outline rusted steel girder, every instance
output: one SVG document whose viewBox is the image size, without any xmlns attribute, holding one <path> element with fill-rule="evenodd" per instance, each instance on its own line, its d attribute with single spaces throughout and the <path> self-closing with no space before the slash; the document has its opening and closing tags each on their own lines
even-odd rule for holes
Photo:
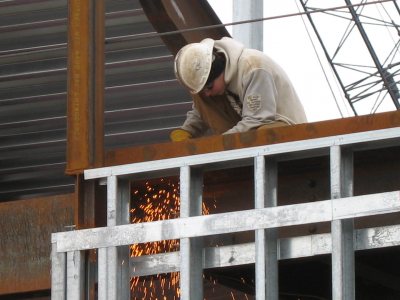
<svg viewBox="0 0 400 300">
<path fill-rule="evenodd" d="M 104 21 L 105 17 L 104 0 L 69 0 L 68 5 L 69 12 L 68 25 L 68 83 L 67 100 L 68 104 L 67 125 L 67 161 L 66 174 L 77 174 L 83 169 L 90 167 L 102 167 L 104 148 L 104 32 Z"/>
<path fill-rule="evenodd" d="M 140 3 L 149 20 L 157 32 L 162 33 L 178 31 L 182 30 L 185 32 L 163 35 L 161 37 L 167 47 L 174 56 L 179 49 L 188 43 L 198 42 L 207 37 L 211 38 L 218 39 L 224 36 L 231 36 L 224 26 L 213 28 L 204 28 L 200 30 L 190 30 L 195 28 L 221 24 L 221 22 L 210 5 L 207 0 L 178 0 L 174 1 L 166 0 L 140 0 Z"/>
<path fill-rule="evenodd" d="M 72 194 L 63 195 L 0 203 L 0 294 L 18 293 L 44 290 L 50 288 L 50 274 L 51 233 L 69 230 L 69 226 L 74 224 L 73 200 L 75 196 Z"/>
<path fill-rule="evenodd" d="M 224 135 L 217 135 L 189 140 L 182 142 L 154 144 L 113 150 L 106 153 L 106 160 L 105 164 L 108 166 L 154 160 L 199 154 L 257 146 L 296 141 L 338 135 L 396 127 L 400 127 L 400 111 L 395 111 L 370 115 L 331 120 L 290 126 L 258 130 L 254 130 L 244 133 Z"/>
<path fill-rule="evenodd" d="M 104 156 L 104 96 L 105 40 L 105 0 L 69 0 L 68 5 L 69 12 L 68 25 L 68 81 L 67 150 L 67 161 L 66 174 L 75 175 L 74 223 L 78 229 L 85 228 L 90 228 L 102 225 L 98 216 L 105 215 L 105 207 L 100 205 L 104 202 L 93 199 L 104 199 L 105 192 L 94 182 L 87 182 L 83 180 L 82 170 L 87 168 L 103 166 Z M 95 251 L 87 251 L 86 256 L 86 283 L 89 291 L 88 299 L 95 299 L 95 283 L 96 255 Z"/>
</svg>

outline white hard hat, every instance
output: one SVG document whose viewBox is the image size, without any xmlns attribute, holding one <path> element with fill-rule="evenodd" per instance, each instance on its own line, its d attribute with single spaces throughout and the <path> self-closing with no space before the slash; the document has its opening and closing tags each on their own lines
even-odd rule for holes
<svg viewBox="0 0 400 300">
<path fill-rule="evenodd" d="M 198 43 L 192 43 L 185 46 L 178 52 L 175 58 L 175 65 L 174 63 L 175 74 L 178 80 L 194 94 L 199 93 L 203 88 L 208 78 L 211 69 L 214 43 L 214 39 L 207 38 Z"/>
</svg>

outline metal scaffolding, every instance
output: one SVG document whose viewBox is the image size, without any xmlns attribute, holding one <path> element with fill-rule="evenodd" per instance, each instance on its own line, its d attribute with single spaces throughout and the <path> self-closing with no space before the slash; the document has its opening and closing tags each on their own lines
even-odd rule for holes
<svg viewBox="0 0 400 300">
<path fill-rule="evenodd" d="M 130 299 L 129 277 L 180 271 L 180 299 L 203 299 L 203 269 L 255 263 L 256 269 L 256 299 L 279 299 L 277 260 L 332 253 L 332 299 L 354 299 L 354 251 L 400 245 L 400 224 L 375 228 L 353 229 L 354 218 L 400 212 L 400 191 L 380 193 L 353 197 L 353 152 L 400 145 L 400 133 L 398 128 L 373 131 L 226 151 L 95 169 L 85 171 L 85 180 L 107 180 L 107 227 L 54 233 L 52 237 L 52 299 L 82 299 L 84 293 L 83 278 L 84 250 L 98 249 L 98 287 L 99 299 Z M 331 199 L 301 204 L 277 206 L 277 162 L 313 156 L 330 155 Z M 254 165 L 255 209 L 201 216 L 203 172 L 209 170 L 233 168 L 245 165 Z M 181 190 L 181 216 L 176 219 L 135 224 L 129 224 L 129 180 L 140 178 L 151 178 L 179 173 Z M 128 248 L 132 244 L 180 238 L 180 251 L 149 256 L 130 258 Z M 281 227 L 330 221 L 332 233 L 277 239 L 277 229 Z M 203 248 L 202 237 L 255 230 L 255 242 L 212 248 Z"/>
<path fill-rule="evenodd" d="M 326 8 L 336 4 L 331 1 L 327 2 L 310 0 L 299 0 L 307 16 L 325 55 L 346 98 L 352 110 L 355 115 L 367 114 L 394 109 L 400 109 L 400 95 L 398 86 L 400 79 L 400 54 L 399 50 L 400 42 L 399 28 L 400 22 L 400 10 L 396 1 L 376 1 L 364 0 L 361 4 L 353 5 L 350 0 L 344 0 L 346 6 L 335 10 Z"/>
</svg>

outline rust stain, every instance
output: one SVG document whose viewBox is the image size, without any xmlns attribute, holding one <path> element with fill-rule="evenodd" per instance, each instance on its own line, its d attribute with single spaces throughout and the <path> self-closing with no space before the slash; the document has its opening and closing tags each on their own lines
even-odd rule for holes
<svg viewBox="0 0 400 300">
<path fill-rule="evenodd" d="M 157 154 L 157 148 L 149 146 L 144 146 L 143 149 L 143 155 L 144 161 L 147 161 L 154 160 L 154 156 L 155 158 Z"/>
<path fill-rule="evenodd" d="M 250 131 L 239 135 L 240 144 L 247 145 L 251 145 L 255 143 L 257 138 L 258 133 L 259 134 L 262 134 L 262 132 L 256 131 Z"/>
<path fill-rule="evenodd" d="M 226 150 L 231 150 L 235 148 L 235 136 L 234 134 L 231 134 L 227 135 L 223 135 L 221 136 L 222 138 L 223 149 Z"/>
<path fill-rule="evenodd" d="M 197 153 L 198 152 L 197 149 L 197 144 L 191 141 L 188 141 L 186 146 L 187 146 L 188 153 L 192 155 Z"/>
</svg>

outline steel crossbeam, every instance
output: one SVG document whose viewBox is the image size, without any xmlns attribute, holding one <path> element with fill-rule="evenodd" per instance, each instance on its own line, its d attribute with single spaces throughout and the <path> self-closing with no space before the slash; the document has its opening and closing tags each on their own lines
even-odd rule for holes
<svg viewBox="0 0 400 300">
<path fill-rule="evenodd" d="M 332 237 L 330 233 L 278 239 L 278 259 L 281 260 L 301 258 L 328 254 L 332 252 Z M 255 263 L 255 243 L 246 243 L 242 244 L 204 248 L 204 262 L 203 269 L 213 268 L 228 267 Z M 166 253 L 144 256 L 132 257 L 130 261 L 130 276 L 145 276 L 179 271 L 179 252 Z M 376 249 L 387 247 L 400 246 L 400 226 L 397 225 L 355 230 L 355 238 L 354 251 Z"/>
<path fill-rule="evenodd" d="M 378 148 L 387 146 L 400 144 L 400 127 L 357 133 L 292 142 L 269 145 L 240 149 L 223 151 L 204 154 L 193 155 L 184 157 L 164 159 L 160 160 L 92 169 L 84 170 L 85 180 L 104 178 L 111 176 L 128 176 L 145 173 L 161 173 L 164 175 L 167 169 L 172 174 L 178 173 L 179 168 L 185 166 L 206 166 L 215 165 L 215 169 L 222 168 L 221 164 L 227 162 L 231 163 L 236 161 L 247 160 L 248 164 L 252 164 L 252 159 L 258 156 L 289 155 L 288 159 L 292 159 L 296 154 L 302 158 L 308 150 L 310 157 L 319 155 L 328 154 L 331 146 L 351 146 L 361 148 Z"/>
<path fill-rule="evenodd" d="M 132 244 L 174 239 L 188 238 L 263 229 L 331 221 L 397 212 L 400 212 L 400 191 L 359 196 L 291 205 L 224 213 L 209 215 L 133 224 L 56 233 L 52 234 L 52 241 L 57 244 L 56 252 L 79 251 L 98 248 L 123 246 Z"/>
</svg>

